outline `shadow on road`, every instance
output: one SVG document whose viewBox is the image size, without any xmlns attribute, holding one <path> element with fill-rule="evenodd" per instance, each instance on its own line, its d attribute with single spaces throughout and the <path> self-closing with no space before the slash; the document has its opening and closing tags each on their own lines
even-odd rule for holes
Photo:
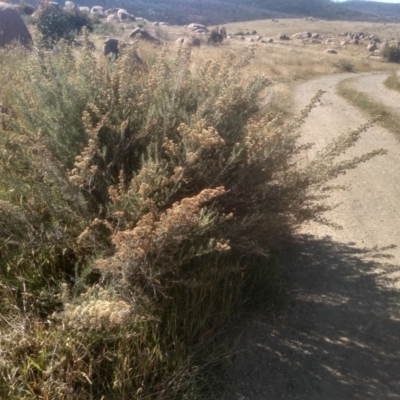
<svg viewBox="0 0 400 400">
<path fill-rule="evenodd" d="M 242 350 L 238 352 L 233 367 L 227 372 L 235 387 L 234 394 L 229 399 L 270 400 L 288 398 L 305 400 L 386 399 L 400 399 L 400 305 L 399 286 L 394 277 L 400 266 L 394 262 L 391 252 L 395 250 L 396 246 L 369 249 L 356 247 L 353 243 L 345 244 L 337 243 L 328 238 L 320 238 L 305 235 L 296 237 L 289 247 L 291 251 L 283 256 L 283 261 L 296 285 L 294 300 L 282 319 L 275 323 L 257 318 L 246 322 L 243 328 Z"/>
</svg>

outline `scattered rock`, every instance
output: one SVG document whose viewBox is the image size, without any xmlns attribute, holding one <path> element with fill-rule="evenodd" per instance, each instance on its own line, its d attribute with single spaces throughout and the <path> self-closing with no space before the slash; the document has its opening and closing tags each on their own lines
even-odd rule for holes
<svg viewBox="0 0 400 400">
<path fill-rule="evenodd" d="M 201 42 L 199 38 L 195 37 L 189 38 L 183 37 L 176 39 L 176 43 L 180 45 L 183 44 L 187 44 L 190 46 L 195 47 L 199 47 L 201 46 Z"/>
<path fill-rule="evenodd" d="M 22 18 L 18 12 L 11 4 L 0 2 L 0 27 L 1 31 L 0 38 L 0 47 L 4 47 L 14 41 L 18 41 L 25 46 L 30 46 L 32 42 L 32 38 Z"/>
<path fill-rule="evenodd" d="M 332 54 L 337 54 L 337 51 L 333 49 L 327 49 L 323 52 L 325 53 Z"/>
<path fill-rule="evenodd" d="M 187 28 L 191 30 L 195 31 L 200 29 L 205 31 L 207 32 L 208 30 L 205 25 L 200 24 L 196 23 L 192 23 L 188 25 Z"/>
<path fill-rule="evenodd" d="M 90 13 L 94 15 L 98 15 L 98 17 L 103 18 L 107 17 L 106 16 L 105 12 L 103 7 L 99 6 L 93 6 L 91 9 Z"/>
<path fill-rule="evenodd" d="M 161 44 L 161 42 L 159 39 L 152 35 L 144 29 L 142 28 L 135 28 L 129 35 L 130 38 L 138 37 L 144 40 L 149 41 L 155 44 Z"/>
<path fill-rule="evenodd" d="M 118 19 L 121 21 L 125 21 L 129 20 L 131 21 L 135 21 L 135 16 L 129 13 L 125 10 L 123 9 L 119 9 L 117 13 Z"/>
<path fill-rule="evenodd" d="M 76 7 L 74 3 L 70 1 L 66 1 L 65 4 L 64 9 L 67 10 L 74 10 Z"/>
<path fill-rule="evenodd" d="M 120 8 L 110 8 L 112 9 L 107 9 L 105 13 L 105 14 L 109 16 L 110 15 L 116 15 L 118 13 L 119 9 Z"/>
</svg>

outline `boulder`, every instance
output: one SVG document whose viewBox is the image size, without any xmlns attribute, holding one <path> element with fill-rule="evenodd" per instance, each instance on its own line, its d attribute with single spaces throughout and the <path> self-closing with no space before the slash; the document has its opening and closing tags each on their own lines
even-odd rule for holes
<svg viewBox="0 0 400 400">
<path fill-rule="evenodd" d="M 50 2 L 46 2 L 45 5 L 47 7 L 54 8 L 52 9 L 58 10 L 60 9 L 60 5 L 56 2 L 52 1 L 48 1 Z M 44 7 L 39 6 L 39 10 L 40 9 Z"/>
<path fill-rule="evenodd" d="M 305 39 L 310 38 L 312 37 L 312 33 L 310 32 L 309 32 L 305 31 L 307 32 L 302 32 L 300 38 L 301 39 Z"/>
<path fill-rule="evenodd" d="M 112 55 L 116 57 L 114 58 L 117 58 L 119 53 L 119 40 L 114 38 L 109 38 L 104 41 L 103 49 L 103 53 L 105 56 Z"/>
<path fill-rule="evenodd" d="M 373 42 L 367 46 L 367 50 L 370 52 L 373 52 L 378 49 L 377 48 L 376 42 Z"/>
<path fill-rule="evenodd" d="M 162 26 L 167 26 L 170 24 L 166 22 L 159 22 L 159 25 Z"/>
<path fill-rule="evenodd" d="M 30 46 L 32 42 L 32 38 L 22 18 L 18 12 L 11 4 L 0 2 L 0 47 L 4 47 L 14 41 L 19 41 L 22 45 L 26 46 Z"/>
<path fill-rule="evenodd" d="M 188 25 L 187 28 L 193 30 L 202 29 L 207 31 L 207 30 L 206 26 L 205 26 L 201 24 L 196 23 L 192 23 Z"/>
<path fill-rule="evenodd" d="M 277 39 L 280 40 L 290 40 L 290 38 L 284 33 L 280 33 L 277 35 Z"/>
<path fill-rule="evenodd" d="M 116 15 L 120 9 L 118 8 L 110 8 L 112 9 L 107 9 L 105 12 L 106 15 Z"/>
<path fill-rule="evenodd" d="M 125 10 L 123 9 L 119 9 L 117 13 L 117 15 L 120 21 L 125 21 L 129 20 L 131 21 L 135 21 L 135 16 L 129 13 Z"/>
<path fill-rule="evenodd" d="M 183 45 L 181 44 L 186 44 L 192 47 L 200 47 L 201 43 L 200 39 L 196 37 L 189 38 L 185 37 L 181 37 L 176 40 L 176 44 Z"/>
<path fill-rule="evenodd" d="M 386 41 L 384 41 L 381 45 L 378 52 L 378 56 L 383 56 L 385 51 L 388 46 L 388 42 Z"/>
<path fill-rule="evenodd" d="M 64 9 L 67 10 L 74 10 L 75 8 L 76 7 L 74 3 L 70 1 L 66 1 L 65 4 Z"/>
<path fill-rule="evenodd" d="M 108 15 L 106 20 L 109 22 L 116 21 L 118 21 L 118 19 L 115 15 L 111 14 L 112 15 Z"/>
<path fill-rule="evenodd" d="M 333 49 L 327 49 L 323 52 L 325 53 L 332 54 L 337 54 L 337 51 Z"/>
<path fill-rule="evenodd" d="M 160 40 L 154 36 L 152 35 L 144 29 L 142 28 L 135 28 L 129 35 L 130 38 L 138 37 L 144 40 L 149 41 L 155 44 L 161 44 Z"/>
<path fill-rule="evenodd" d="M 102 18 L 105 18 L 106 16 L 105 12 L 103 7 L 99 6 L 93 6 L 91 9 L 90 13 L 94 15 L 97 15 Z"/>
<path fill-rule="evenodd" d="M 90 12 L 90 8 L 85 6 L 81 6 L 83 7 L 78 7 L 78 8 L 80 12 L 89 14 Z"/>
</svg>

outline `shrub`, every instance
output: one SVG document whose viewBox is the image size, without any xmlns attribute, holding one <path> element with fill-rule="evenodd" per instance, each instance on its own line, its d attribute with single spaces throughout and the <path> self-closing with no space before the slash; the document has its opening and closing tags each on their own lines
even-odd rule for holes
<svg viewBox="0 0 400 400">
<path fill-rule="evenodd" d="M 333 64 L 342 72 L 354 72 L 354 65 L 346 59 L 341 59 L 336 63 Z"/>
<path fill-rule="evenodd" d="M 263 262 L 277 239 L 307 219 L 321 219 L 327 194 L 332 190 L 328 181 L 380 152 L 376 151 L 353 160 L 334 160 L 355 143 L 366 126 L 342 136 L 302 168 L 295 161 L 306 147 L 297 145 L 298 127 L 321 95 L 316 96 L 300 118 L 285 124 L 276 116 L 264 113 L 258 105 L 261 95 L 270 82 L 264 77 L 246 77 L 246 66 L 254 56 L 250 48 L 239 61 L 230 53 L 223 62 L 205 61 L 192 65 L 190 47 L 178 47 L 173 55 L 164 48 L 149 69 L 138 66 L 135 47 L 126 47 L 116 63 L 94 54 L 85 35 L 85 46 L 73 53 L 68 46 L 61 46 L 60 54 L 30 53 L 15 74 L 6 70 L 18 89 L 10 98 L 11 116 L 0 115 L 0 254 L 0 305 L 4 318 L 0 322 L 0 397 L 11 399 L 47 398 L 56 399 L 135 398 L 183 399 L 210 398 L 211 375 L 220 371 L 226 354 L 226 337 L 220 326 L 240 308 L 244 285 L 252 270 Z"/>
<path fill-rule="evenodd" d="M 400 63 L 400 48 L 397 46 L 388 46 L 384 51 L 383 56 L 386 61 L 396 63 Z"/>
<path fill-rule="evenodd" d="M 227 35 L 226 29 L 225 27 L 221 27 L 221 28 L 218 27 L 210 31 L 210 33 L 208 39 L 208 43 L 211 44 L 215 44 L 222 43 L 223 40 L 226 39 Z"/>
<path fill-rule="evenodd" d="M 25 1 L 21 0 L 20 5 L 25 14 L 29 16 L 33 14 L 35 11 L 35 7 L 30 4 L 26 3 Z"/>
<path fill-rule="evenodd" d="M 73 38 L 74 34 L 81 32 L 83 27 L 87 27 L 90 31 L 92 28 L 91 21 L 89 16 L 81 12 L 77 9 L 69 10 L 64 10 L 53 6 L 45 1 L 39 2 L 40 6 L 37 17 L 37 29 L 41 36 L 41 41 L 45 43 L 55 43 L 62 39 L 69 39 Z"/>
</svg>

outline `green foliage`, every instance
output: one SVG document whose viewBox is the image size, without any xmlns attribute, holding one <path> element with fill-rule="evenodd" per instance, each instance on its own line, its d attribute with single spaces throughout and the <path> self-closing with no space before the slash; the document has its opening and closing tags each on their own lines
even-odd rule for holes
<svg viewBox="0 0 400 400">
<path fill-rule="evenodd" d="M 68 10 L 57 8 L 46 2 L 40 2 L 41 7 L 38 12 L 37 19 L 37 29 L 41 36 L 41 41 L 44 43 L 56 43 L 61 39 L 72 39 L 75 34 L 81 32 L 83 27 L 86 27 L 91 30 L 92 28 L 90 17 L 84 13 L 80 12 L 78 9 Z"/>
<path fill-rule="evenodd" d="M 229 52 L 223 61 L 199 61 L 193 65 L 190 47 L 180 46 L 173 52 L 163 48 L 151 65 L 138 64 L 135 46 L 127 46 L 116 63 L 94 54 L 85 35 L 83 48 L 72 52 L 69 46 L 61 46 L 59 54 L 33 52 L 22 58 L 19 68 L 2 64 L 2 72 L 18 90 L 8 94 L 9 115 L 0 115 L 0 307 L 3 317 L 0 323 L 0 397 L 10 399 L 50 398 L 55 400 L 84 399 L 199 399 L 222 398 L 211 385 L 211 376 L 221 373 L 228 350 L 221 326 L 248 301 L 249 288 L 258 288 L 255 277 L 266 282 L 277 279 L 275 273 L 265 274 L 261 269 L 276 240 L 306 220 L 321 220 L 325 200 L 332 189 L 330 180 L 381 152 L 375 151 L 353 160 L 335 162 L 336 158 L 355 144 L 364 128 L 345 134 L 302 167 L 297 161 L 309 146 L 298 146 L 298 127 L 322 94 L 318 94 L 299 118 L 287 124 L 260 109 L 260 100 L 269 82 L 264 76 L 247 76 L 246 67 L 254 57 L 251 48 L 239 59 Z"/>
<path fill-rule="evenodd" d="M 397 46 L 388 46 L 384 51 L 383 56 L 386 61 L 396 63 L 400 63 L 400 48 Z"/>
<path fill-rule="evenodd" d="M 334 63 L 335 66 L 342 72 L 354 72 L 354 65 L 346 59 L 339 59 L 337 63 Z"/>
<path fill-rule="evenodd" d="M 33 14 L 35 10 L 35 7 L 30 4 L 26 3 L 24 0 L 21 0 L 20 3 L 20 5 L 25 14 L 29 16 Z"/>
<path fill-rule="evenodd" d="M 219 28 L 219 27 L 214 28 L 216 29 L 212 29 L 209 35 L 208 39 L 208 43 L 211 44 L 215 44 L 222 43 L 223 40 L 226 39 L 227 35 L 226 28 L 224 27 Z"/>
</svg>

